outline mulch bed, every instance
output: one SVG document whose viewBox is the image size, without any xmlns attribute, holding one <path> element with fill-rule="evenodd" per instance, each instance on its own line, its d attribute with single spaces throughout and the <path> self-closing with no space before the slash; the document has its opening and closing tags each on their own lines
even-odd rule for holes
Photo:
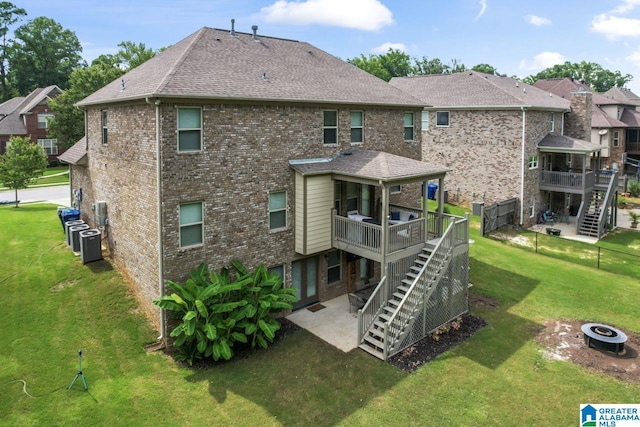
<svg viewBox="0 0 640 427">
<path fill-rule="evenodd" d="M 481 318 L 469 314 L 461 315 L 462 319 L 461 327 L 457 330 L 451 330 L 447 333 L 439 335 L 439 340 L 435 340 L 430 336 L 425 338 L 394 356 L 388 359 L 388 363 L 406 372 L 412 372 L 443 353 L 453 348 L 466 340 L 472 336 L 478 331 L 488 324 Z"/>
</svg>

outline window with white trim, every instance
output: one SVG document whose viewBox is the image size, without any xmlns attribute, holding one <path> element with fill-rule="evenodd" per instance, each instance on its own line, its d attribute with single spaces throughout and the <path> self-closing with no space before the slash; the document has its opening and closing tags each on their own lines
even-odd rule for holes
<svg viewBox="0 0 640 427">
<path fill-rule="evenodd" d="M 364 122 L 363 118 L 365 114 L 361 111 L 352 111 L 350 120 L 351 124 L 351 130 L 350 128 L 351 136 L 351 144 L 358 144 L 364 142 L 364 128 L 363 126 Z"/>
<path fill-rule="evenodd" d="M 286 228 L 287 224 L 287 217 L 286 213 L 287 209 L 287 191 L 277 191 L 269 194 L 269 229 L 272 231 Z"/>
<path fill-rule="evenodd" d="M 536 155 L 531 155 L 533 156 L 529 156 L 528 163 L 529 170 L 530 169 L 537 169 L 538 167 L 539 157 Z"/>
<path fill-rule="evenodd" d="M 408 112 L 404 114 L 404 140 L 407 141 L 413 141 L 414 139 L 414 115 L 412 112 Z"/>
<path fill-rule="evenodd" d="M 50 119 L 54 118 L 54 115 L 50 113 L 39 113 L 37 116 L 37 124 L 39 129 L 46 129 L 50 126 L 48 126 L 49 122 Z"/>
<path fill-rule="evenodd" d="M 57 139 L 38 139 L 37 141 L 39 146 L 43 148 L 47 155 L 56 155 L 58 154 L 58 150 Z"/>
<path fill-rule="evenodd" d="M 614 131 L 613 134 L 613 146 L 615 147 L 619 147 L 620 141 L 620 132 L 618 131 Z"/>
<path fill-rule="evenodd" d="M 203 244 L 203 202 L 191 202 L 189 203 L 180 204 L 179 209 L 179 224 L 180 232 L 179 236 L 180 242 L 180 247 L 183 248 Z"/>
<path fill-rule="evenodd" d="M 555 128 L 555 113 L 551 112 L 553 113 L 550 113 L 550 132 L 554 132 Z"/>
<path fill-rule="evenodd" d="M 402 189 L 401 185 L 394 185 L 389 188 L 390 192 L 390 194 L 396 194 L 401 193 Z"/>
<path fill-rule="evenodd" d="M 422 111 L 421 114 L 421 127 L 423 131 L 426 130 L 428 130 L 429 124 L 429 112 L 427 111 Z"/>
<path fill-rule="evenodd" d="M 449 111 L 437 111 L 436 114 L 436 126 L 439 127 L 448 127 L 450 124 L 450 115 Z"/>
<path fill-rule="evenodd" d="M 200 151 L 202 146 L 202 109 L 199 107 L 179 107 L 177 114 L 178 151 L 183 152 L 191 152 Z"/>
<path fill-rule="evenodd" d="M 535 216 L 535 209 L 536 199 L 534 195 L 531 199 L 530 205 L 529 208 L 529 217 L 531 218 Z"/>
<path fill-rule="evenodd" d="M 337 135 L 338 127 L 338 112 L 334 110 L 327 110 L 323 112 L 323 143 L 327 145 L 334 145 L 338 143 Z"/>
<path fill-rule="evenodd" d="M 341 280 L 341 250 L 334 250 L 327 253 L 327 283 L 333 283 Z"/>
<path fill-rule="evenodd" d="M 107 110 L 102 110 L 101 113 L 101 126 L 102 136 L 101 134 L 102 140 L 102 144 L 107 144 L 108 140 L 107 124 L 108 120 L 108 114 Z"/>
</svg>

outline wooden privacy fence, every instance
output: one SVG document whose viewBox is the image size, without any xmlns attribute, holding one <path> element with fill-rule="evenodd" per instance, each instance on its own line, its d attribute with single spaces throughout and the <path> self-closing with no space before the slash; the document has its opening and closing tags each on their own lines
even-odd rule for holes
<svg viewBox="0 0 640 427">
<path fill-rule="evenodd" d="M 481 219 L 481 235 L 483 236 L 507 224 L 513 224 L 516 214 L 518 200 L 517 197 L 499 202 L 489 206 L 482 206 L 480 215 Z"/>
</svg>

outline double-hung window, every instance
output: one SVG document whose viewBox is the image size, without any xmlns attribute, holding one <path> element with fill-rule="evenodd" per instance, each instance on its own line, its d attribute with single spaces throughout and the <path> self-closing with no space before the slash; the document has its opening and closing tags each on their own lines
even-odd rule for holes
<svg viewBox="0 0 640 427">
<path fill-rule="evenodd" d="M 528 163 L 528 165 L 529 169 L 537 169 L 538 167 L 538 163 L 539 159 L 537 155 L 532 155 L 534 156 L 529 156 Z"/>
<path fill-rule="evenodd" d="M 351 111 L 351 144 L 358 144 L 364 142 L 363 127 L 363 111 Z"/>
<path fill-rule="evenodd" d="M 436 126 L 439 127 L 448 127 L 450 124 L 450 115 L 449 111 L 437 111 L 436 114 Z"/>
<path fill-rule="evenodd" d="M 286 191 L 280 191 L 276 192 L 269 193 L 269 230 L 278 230 L 286 228 L 287 224 L 287 217 L 286 213 L 287 207 L 287 195 Z"/>
<path fill-rule="evenodd" d="M 107 125 L 108 121 L 108 114 L 107 110 L 102 110 L 101 112 L 101 116 L 102 144 L 107 144 L 108 140 L 108 133 L 107 129 L 108 129 Z"/>
<path fill-rule="evenodd" d="M 613 134 L 613 146 L 615 147 L 619 147 L 620 143 L 620 132 L 618 131 L 614 131 Z"/>
<path fill-rule="evenodd" d="M 408 112 L 404 114 L 404 140 L 406 141 L 410 141 L 414 140 L 414 115 L 412 112 Z"/>
<path fill-rule="evenodd" d="M 46 129 L 50 126 L 48 126 L 49 120 L 53 118 L 54 116 L 53 114 L 49 113 L 39 113 L 37 116 L 37 124 L 39 129 Z"/>
<path fill-rule="evenodd" d="M 200 151 L 202 144 L 202 110 L 198 107 L 180 107 L 178 110 L 177 128 L 178 134 L 178 151 L 183 152 L 187 152 Z"/>
<path fill-rule="evenodd" d="M 181 248 L 192 246 L 203 244 L 203 202 L 193 202 L 191 203 L 180 204 L 179 209 L 180 245 Z"/>
<path fill-rule="evenodd" d="M 43 148 L 47 155 L 57 155 L 58 153 L 57 139 L 38 139 L 37 141 L 39 145 Z"/>
<path fill-rule="evenodd" d="M 426 130 L 428 130 L 429 122 L 429 112 L 427 111 L 422 111 L 421 114 L 421 127 L 423 131 Z"/>
<path fill-rule="evenodd" d="M 329 145 L 333 145 L 338 143 L 337 135 L 338 129 L 338 115 L 337 111 L 333 110 L 323 111 L 323 140 L 324 144 Z"/>
<path fill-rule="evenodd" d="M 550 113 L 550 132 L 554 132 L 555 128 L 555 113 L 551 112 L 553 113 Z"/>
</svg>

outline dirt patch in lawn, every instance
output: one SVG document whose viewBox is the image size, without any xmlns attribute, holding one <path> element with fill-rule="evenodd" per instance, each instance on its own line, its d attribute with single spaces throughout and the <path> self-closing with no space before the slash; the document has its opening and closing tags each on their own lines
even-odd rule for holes
<svg viewBox="0 0 640 427">
<path fill-rule="evenodd" d="M 612 376 L 627 382 L 640 383 L 640 360 L 638 356 L 638 350 L 640 350 L 640 336 L 612 325 L 611 326 L 624 332 L 628 337 L 624 347 L 624 352 L 619 355 L 613 352 L 600 350 L 593 348 L 588 348 L 585 342 L 581 328 L 583 324 L 591 322 L 575 320 L 558 320 L 552 319 L 547 321 L 541 331 L 536 335 L 536 341 L 544 347 L 543 354 L 549 360 L 569 361 L 607 375 Z"/>
</svg>

